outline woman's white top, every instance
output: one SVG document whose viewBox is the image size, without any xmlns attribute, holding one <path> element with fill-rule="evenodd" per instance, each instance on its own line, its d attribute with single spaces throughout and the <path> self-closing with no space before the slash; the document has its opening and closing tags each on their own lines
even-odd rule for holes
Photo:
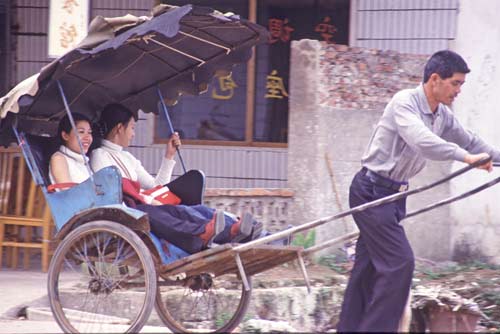
<svg viewBox="0 0 500 334">
<path fill-rule="evenodd" d="M 68 167 L 68 171 L 70 178 L 71 182 L 80 183 L 88 179 L 90 175 L 85 163 L 84 157 L 79 153 L 73 151 L 65 146 L 63 144 L 55 154 L 59 154 L 63 156 L 67 163 Z M 49 177 L 52 184 L 56 183 L 49 164 Z M 88 162 L 88 157 L 85 156 L 85 158 Z"/>
<path fill-rule="evenodd" d="M 134 181 L 138 181 L 143 189 L 149 189 L 159 185 L 164 185 L 170 181 L 175 164 L 175 160 L 168 159 L 164 158 L 162 161 L 156 177 L 154 177 L 146 171 L 141 162 L 130 153 L 124 150 L 123 147 L 108 140 L 102 140 L 102 146 L 92 151 L 90 159 L 90 163 L 93 171 L 95 172 L 107 166 L 117 166 L 122 176 Z"/>
</svg>

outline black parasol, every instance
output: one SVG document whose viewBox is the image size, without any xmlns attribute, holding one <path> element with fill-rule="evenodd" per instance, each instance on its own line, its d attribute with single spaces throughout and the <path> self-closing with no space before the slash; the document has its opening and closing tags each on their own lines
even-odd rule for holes
<svg viewBox="0 0 500 334">
<path fill-rule="evenodd" d="M 65 109 L 58 82 L 63 89 L 71 111 L 85 114 L 92 120 L 99 119 L 101 109 L 108 103 L 119 102 L 136 111 L 140 109 L 146 112 L 158 113 L 159 92 L 167 104 L 174 104 L 181 94 L 197 95 L 205 91 L 214 75 L 227 75 L 235 64 L 246 62 L 251 57 L 252 47 L 268 40 L 266 28 L 233 15 L 227 16 L 209 8 L 187 5 L 180 7 L 162 5 L 155 8 L 152 18 L 129 16 L 115 18 L 96 17 L 91 23 L 88 36 L 77 47 L 43 68 L 41 72 L 22 82 L 0 100 L 0 144 L 6 145 L 13 140 L 10 129 L 15 122 L 19 130 L 32 135 L 54 136 L 60 119 L 65 115 Z"/>
</svg>

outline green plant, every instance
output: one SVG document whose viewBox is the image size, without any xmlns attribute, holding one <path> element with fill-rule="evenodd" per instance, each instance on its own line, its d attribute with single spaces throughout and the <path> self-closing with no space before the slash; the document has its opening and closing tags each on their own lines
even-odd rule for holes
<svg viewBox="0 0 500 334">
<path fill-rule="evenodd" d="M 487 291 L 481 294 L 481 298 L 492 303 L 496 305 L 500 305 L 500 292 L 496 291 Z"/>
<path fill-rule="evenodd" d="M 437 279 L 441 278 L 447 275 L 446 274 L 446 273 L 435 272 L 431 270 L 424 270 L 423 273 L 425 275 L 430 279 L 434 280 Z"/>
<path fill-rule="evenodd" d="M 231 316 L 232 315 L 226 312 L 221 312 L 217 317 L 215 321 L 215 323 L 217 327 L 221 327 L 227 323 L 230 320 Z"/>
<path fill-rule="evenodd" d="M 326 266 L 335 271 L 338 273 L 343 274 L 347 273 L 349 271 L 344 264 L 348 263 L 347 259 L 345 256 L 332 254 L 332 255 L 321 256 L 318 262 L 321 265 Z"/>
<path fill-rule="evenodd" d="M 475 260 L 465 264 L 465 266 L 470 268 L 473 269 L 484 269 L 499 270 L 500 268 L 500 266 L 498 265 L 491 264 L 484 262 L 476 260 Z"/>
<path fill-rule="evenodd" d="M 310 230 L 304 235 L 303 233 L 294 235 L 294 237 L 292 241 L 292 245 L 307 248 L 314 246 L 315 242 L 315 230 Z"/>
</svg>

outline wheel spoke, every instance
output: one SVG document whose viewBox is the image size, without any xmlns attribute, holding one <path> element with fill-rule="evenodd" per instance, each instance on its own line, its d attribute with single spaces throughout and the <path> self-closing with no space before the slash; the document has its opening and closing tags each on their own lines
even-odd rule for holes
<svg viewBox="0 0 500 334">
<path fill-rule="evenodd" d="M 64 238 L 54 255 L 49 272 L 49 297 L 56 320 L 63 330 L 67 332 L 101 333 L 110 332 L 139 331 L 146 321 L 153 306 L 156 288 L 156 277 L 154 264 L 150 255 L 150 251 L 136 234 L 125 226 L 111 222 L 102 221 L 90 223 L 81 226 Z M 127 286 L 132 278 L 135 284 Z"/>
<path fill-rule="evenodd" d="M 199 331 L 210 332 L 230 332 L 237 326 L 244 315 L 250 299 L 250 293 L 245 290 L 241 281 L 234 275 L 223 275 L 218 277 L 208 274 L 202 274 L 197 276 L 186 278 L 182 287 L 176 285 L 160 287 L 156 297 L 157 299 L 156 305 L 157 311 L 164 323 L 172 330 L 178 332 L 195 332 Z M 225 287 L 229 284 L 229 288 Z"/>
</svg>

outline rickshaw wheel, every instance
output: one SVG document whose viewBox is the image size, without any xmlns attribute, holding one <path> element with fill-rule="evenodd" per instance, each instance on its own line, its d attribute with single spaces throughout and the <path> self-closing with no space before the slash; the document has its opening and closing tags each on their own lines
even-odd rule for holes
<svg viewBox="0 0 500 334">
<path fill-rule="evenodd" d="M 157 275 L 150 251 L 139 237 L 131 229 L 118 223 L 109 221 L 93 221 L 85 224 L 70 232 L 62 241 L 57 248 L 50 264 L 48 276 L 48 293 L 50 305 L 55 319 L 63 331 L 69 333 L 96 333 L 139 332 L 148 319 L 153 307 L 157 284 Z"/>
<path fill-rule="evenodd" d="M 175 282 L 171 285 L 158 285 L 155 307 L 159 316 L 166 326 L 175 333 L 194 333 L 198 332 L 209 333 L 231 332 L 237 327 L 243 318 L 249 305 L 252 290 L 246 291 L 240 278 L 235 274 L 224 274 L 216 277 L 208 273 L 203 273 L 198 275 L 185 278 L 181 283 Z M 251 287 L 251 277 L 247 278 Z"/>
</svg>

